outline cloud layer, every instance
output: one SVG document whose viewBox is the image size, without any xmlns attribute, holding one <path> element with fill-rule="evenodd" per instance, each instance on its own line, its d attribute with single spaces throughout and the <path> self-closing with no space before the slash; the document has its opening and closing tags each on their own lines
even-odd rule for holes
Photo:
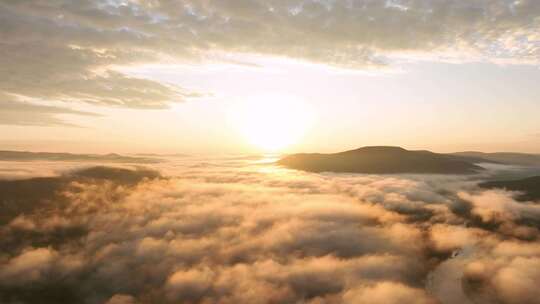
<svg viewBox="0 0 540 304">
<path fill-rule="evenodd" d="M 215 164 L 188 162 L 158 166 L 171 177 L 163 178 L 154 171 L 98 168 L 68 173 L 59 177 L 8 182 L 3 180 L 0 185 L 13 191 L 2 191 L 3 216 L 0 231 L 0 300 L 5 303 L 195 303 L 458 303 L 457 297 L 477 303 L 534 303 L 539 296 L 535 284 L 540 278 L 540 249 L 538 245 L 540 208 L 536 203 L 515 201 L 510 193 L 499 190 L 481 190 L 470 177 L 343 175 L 302 173 L 264 165 L 247 165 L 241 161 L 216 161 Z M 451 259 L 456 250 L 464 252 Z M 33 197 L 26 189 L 35 189 Z"/>
<path fill-rule="evenodd" d="M 216 0 L 192 1 L 188 0 L 168 1 L 153 0 L 73 1 L 5 1 L 0 4 L 0 92 L 30 98 L 69 102 L 74 101 L 95 104 L 142 108 L 161 108 L 172 102 L 185 100 L 198 94 L 176 86 L 128 76 L 120 72 L 117 67 L 148 63 L 160 63 L 208 60 L 224 53 L 250 53 L 286 57 L 351 68 L 368 68 L 386 66 L 395 59 L 420 55 L 426 58 L 438 58 L 530 63 L 538 63 L 540 52 L 538 35 L 540 4 L 534 0 L 475 0 L 471 1 L 451 0 L 349 0 L 345 1 L 293 0 L 264 1 L 254 0 L 228 1 Z"/>
</svg>

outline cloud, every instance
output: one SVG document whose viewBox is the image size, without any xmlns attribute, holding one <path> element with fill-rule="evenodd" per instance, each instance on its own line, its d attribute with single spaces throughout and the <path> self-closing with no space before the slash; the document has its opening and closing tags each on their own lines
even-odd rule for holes
<svg viewBox="0 0 540 304">
<path fill-rule="evenodd" d="M 108 300 L 105 304 L 136 304 L 137 302 L 132 296 L 128 295 L 117 294 L 119 295 L 115 295 Z"/>
<path fill-rule="evenodd" d="M 338 1 L 298 1 L 294 0 L 264 1 L 255 0 L 229 1 L 206 0 L 202 1 L 135 1 L 68 1 L 63 0 L 46 3 L 39 1 L 11 1 L 2 3 L 0 13 L 0 61 L 2 81 L 0 88 L 3 92 L 58 101 L 79 101 L 97 104 L 141 108 L 162 108 L 173 102 L 183 101 L 200 94 L 179 87 L 150 80 L 130 77 L 120 72 L 118 67 L 149 63 L 186 62 L 204 61 L 224 53 L 251 53 L 300 59 L 330 65 L 351 68 L 378 68 L 390 65 L 395 59 L 424 57 L 436 60 L 466 60 L 519 63 L 538 63 L 540 38 L 536 30 L 539 25 L 540 4 L 536 1 L 477 0 L 471 1 L 448 0 L 436 1 L 412 0 L 378 1 L 370 0 Z"/>
<path fill-rule="evenodd" d="M 120 65 L 142 63 L 156 57 L 158 49 L 144 46 L 146 40 L 135 32 L 130 30 L 128 25 L 122 26 L 122 16 L 108 15 L 112 19 L 116 18 L 120 21 L 118 29 L 107 29 L 96 24 L 92 25 L 85 22 L 87 18 L 105 18 L 97 6 L 92 10 L 84 11 L 96 5 L 90 1 L 81 1 L 77 4 L 71 2 L 48 4 L 43 5 L 35 2 L 1 4 L 2 46 L 0 53 L 0 62 L 3 81 L 0 88 L 4 92 L 28 97 L 67 102 L 74 101 L 96 104 L 140 108 L 164 108 L 168 103 L 198 96 L 196 94 L 175 86 L 138 78 L 130 77 L 114 70 L 112 65 Z M 74 20 L 64 20 L 62 15 L 70 16 L 80 15 Z"/>
<path fill-rule="evenodd" d="M 517 202 L 512 196 L 513 192 L 506 193 L 502 190 L 492 190 L 488 191 L 485 191 L 480 194 L 472 195 L 465 193 L 458 194 L 464 199 L 471 202 L 473 207 L 472 213 L 478 215 L 484 222 L 495 221 L 505 221 L 505 217 L 513 221 L 520 220 L 529 220 L 535 223 L 540 222 L 540 207 L 538 204 L 529 202 Z"/>
<path fill-rule="evenodd" d="M 29 283 L 43 279 L 45 272 L 51 267 L 51 263 L 55 256 L 54 252 L 45 248 L 39 248 L 37 249 L 30 249 L 15 257 L 9 260 L 0 274 L 3 281 L 9 281 L 14 284 L 21 284 Z"/>
<path fill-rule="evenodd" d="M 2 182 L 0 186 L 12 191 L 1 191 L 3 220 L 0 224 L 0 300 L 4 303 L 250 303 L 402 303 L 455 303 L 454 299 L 470 299 L 480 303 L 533 303 L 537 296 L 531 282 L 537 282 L 540 253 L 537 241 L 540 234 L 534 206 L 516 202 L 508 192 L 480 189 L 472 177 L 327 174 L 313 174 L 276 168 L 261 171 L 260 165 L 246 165 L 249 161 L 240 159 L 196 168 L 190 162 L 154 164 L 167 178 L 149 169 L 94 168 L 75 171 L 68 167 L 61 176 Z"/>
<path fill-rule="evenodd" d="M 540 271 L 538 271 L 538 266 L 540 262 L 540 252 L 536 243 L 521 243 L 514 241 L 502 241 L 490 249 L 483 252 L 483 256 L 476 259 L 467 264 L 464 271 L 464 288 L 480 303 L 487 303 L 495 301 L 499 301 L 503 303 L 535 303 L 539 294 L 533 283 L 540 278 Z"/>
<path fill-rule="evenodd" d="M 398 283 L 388 282 L 383 282 L 370 287 L 362 288 L 359 290 L 354 290 L 350 291 L 345 294 L 345 303 L 361 303 L 365 302 L 374 303 L 401 303 L 405 302 L 409 303 L 420 304 L 437 303 L 434 299 L 427 296 L 424 291 L 408 287 Z"/>
<path fill-rule="evenodd" d="M 43 105 L 21 101 L 0 92 L 0 124 L 11 125 L 26 125 L 49 126 L 66 126 L 77 127 L 77 125 L 70 123 L 59 117 L 65 115 L 93 116 L 95 117 L 100 115 L 89 112 L 75 110 L 68 108 L 55 106 Z"/>
</svg>

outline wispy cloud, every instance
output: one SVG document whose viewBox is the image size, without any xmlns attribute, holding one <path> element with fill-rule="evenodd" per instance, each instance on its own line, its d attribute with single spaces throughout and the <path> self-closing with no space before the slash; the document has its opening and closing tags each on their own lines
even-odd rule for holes
<svg viewBox="0 0 540 304">
<path fill-rule="evenodd" d="M 9 125 L 25 125 L 48 126 L 63 126 L 78 127 L 78 125 L 71 123 L 61 118 L 63 115 L 88 116 L 99 117 L 99 114 L 83 111 L 74 110 L 66 107 L 43 105 L 18 100 L 11 96 L 5 95 L 0 93 L 0 124 Z"/>
</svg>

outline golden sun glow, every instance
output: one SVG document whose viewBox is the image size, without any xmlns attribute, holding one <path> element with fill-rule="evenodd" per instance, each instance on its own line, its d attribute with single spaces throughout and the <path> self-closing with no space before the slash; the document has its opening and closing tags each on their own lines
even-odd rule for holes
<svg viewBox="0 0 540 304">
<path fill-rule="evenodd" d="M 232 107 L 231 114 L 231 118 L 233 123 L 246 140 L 255 146 L 265 151 L 272 152 L 279 151 L 299 141 L 313 122 L 313 114 L 310 108 L 306 103 L 299 99 L 288 95 L 264 95 L 262 96 L 255 96 L 239 102 Z"/>
</svg>

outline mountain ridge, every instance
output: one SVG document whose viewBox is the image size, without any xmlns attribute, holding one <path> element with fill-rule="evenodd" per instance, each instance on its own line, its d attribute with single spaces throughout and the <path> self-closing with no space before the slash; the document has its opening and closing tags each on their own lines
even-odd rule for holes
<svg viewBox="0 0 540 304">
<path fill-rule="evenodd" d="M 467 157 L 479 159 L 489 162 L 504 164 L 508 164 L 526 166 L 540 166 L 540 154 L 535 154 L 512 152 L 497 152 L 489 153 L 474 151 L 465 151 L 463 152 L 448 153 L 451 155 L 463 157 Z"/>
<path fill-rule="evenodd" d="M 326 154 L 320 153 L 302 153 L 289 155 L 284 157 L 277 162 L 278 164 L 289 168 L 312 172 L 331 172 L 354 173 L 381 174 L 407 173 L 430 174 L 472 174 L 477 173 L 484 169 L 472 162 L 457 156 L 435 153 L 430 151 L 422 150 L 416 151 L 394 146 L 369 146 L 356 149 L 335 153 Z"/>
<path fill-rule="evenodd" d="M 162 162 L 158 159 L 145 157 L 136 157 L 126 156 L 114 153 L 102 154 L 79 154 L 60 152 L 40 152 L 20 151 L 0 150 L 0 161 L 68 161 L 91 162 L 125 163 L 135 163 L 148 164 Z"/>
</svg>

